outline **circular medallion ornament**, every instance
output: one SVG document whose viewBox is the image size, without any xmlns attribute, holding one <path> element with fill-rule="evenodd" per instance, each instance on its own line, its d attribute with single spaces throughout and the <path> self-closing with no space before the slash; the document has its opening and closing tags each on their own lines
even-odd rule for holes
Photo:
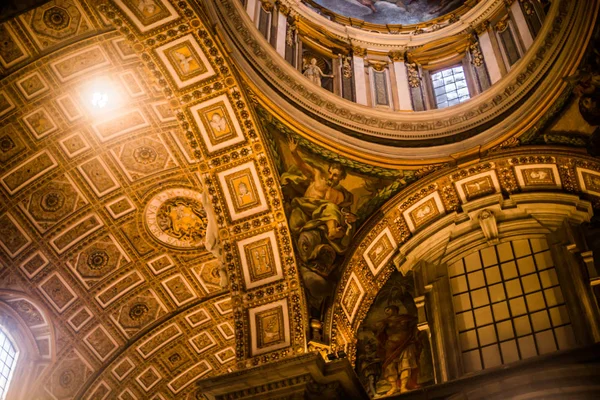
<svg viewBox="0 0 600 400">
<path fill-rule="evenodd" d="M 42 197 L 40 206 L 46 211 L 53 212 L 59 210 L 64 204 L 65 200 L 64 196 L 61 192 L 57 191 L 51 190 Z"/>
<path fill-rule="evenodd" d="M 138 303 L 131 307 L 129 311 L 129 317 L 134 321 L 136 321 L 142 318 L 149 310 L 148 306 L 147 305 L 142 303 Z"/>
<path fill-rule="evenodd" d="M 58 7 L 52 7 L 45 11 L 43 17 L 44 22 L 46 26 L 54 30 L 59 31 L 67 28 L 70 22 L 70 17 L 68 13 L 65 9 Z"/>
<path fill-rule="evenodd" d="M 157 155 L 156 151 L 150 147 L 142 146 L 134 150 L 133 155 L 135 159 L 138 163 L 146 165 L 146 164 L 150 164 L 156 161 Z"/>
<path fill-rule="evenodd" d="M 203 246 L 206 232 L 207 217 L 201 202 L 201 193 L 186 188 L 174 188 L 163 191 L 152 197 L 146 207 L 145 214 L 145 223 L 152 236 L 165 244 L 178 248 L 194 248 Z"/>
</svg>

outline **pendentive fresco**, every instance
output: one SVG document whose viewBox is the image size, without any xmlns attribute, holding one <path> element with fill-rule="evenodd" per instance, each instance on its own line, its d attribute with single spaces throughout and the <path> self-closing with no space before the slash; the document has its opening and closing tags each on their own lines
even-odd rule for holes
<svg viewBox="0 0 600 400">
<path fill-rule="evenodd" d="M 399 249 L 407 240 L 472 201 L 526 191 L 569 191 L 600 205 L 600 168 L 593 159 L 556 153 L 500 157 L 443 175 L 438 170 L 454 166 L 420 160 L 392 165 L 361 159 L 303 135 L 302 126 L 293 130 L 256 99 L 264 97 L 237 70 L 223 34 L 194 1 L 148 0 L 53 0 L 0 24 L 0 291 L 2 326 L 14 327 L 20 323 L 32 330 L 32 347 L 40 357 L 39 377 L 30 386 L 34 398 L 201 399 L 196 381 L 285 360 L 317 349 L 324 352 L 345 351 L 365 391 L 372 397 L 395 395 L 434 384 L 434 363 L 429 329 L 419 325 L 414 274 L 395 271 Z M 598 155 L 598 53 L 590 51 L 577 71 L 565 79 L 567 92 L 539 129 L 510 144 L 519 147 L 536 144 L 584 147 Z M 378 24 L 414 24 L 452 13 L 467 2 L 455 0 L 307 0 L 343 16 Z M 341 71 L 307 46 L 299 52 L 297 77 L 307 91 L 332 89 Z M 384 205 L 398 194 L 403 198 L 390 212 Z M 352 77 L 350 57 L 338 61 Z M 435 179 L 419 187 L 418 181 L 438 173 Z M 15 314 L 4 315 L 4 304 Z"/>
</svg>

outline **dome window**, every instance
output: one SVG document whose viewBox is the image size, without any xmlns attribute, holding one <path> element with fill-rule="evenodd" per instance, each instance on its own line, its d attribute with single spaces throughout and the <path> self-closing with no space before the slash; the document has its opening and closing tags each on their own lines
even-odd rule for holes
<svg viewBox="0 0 600 400">
<path fill-rule="evenodd" d="M 444 108 L 464 102 L 470 98 L 470 94 L 462 65 L 458 65 L 453 67 L 437 71 L 431 74 L 432 85 L 436 102 L 437 108 Z"/>
</svg>

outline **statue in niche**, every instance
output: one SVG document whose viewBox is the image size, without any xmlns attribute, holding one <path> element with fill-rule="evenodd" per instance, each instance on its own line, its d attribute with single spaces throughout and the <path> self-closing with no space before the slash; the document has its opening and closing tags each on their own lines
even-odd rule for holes
<svg viewBox="0 0 600 400">
<path fill-rule="evenodd" d="M 417 329 L 417 310 L 413 299 L 414 285 L 412 276 L 403 277 L 399 272 L 394 272 L 378 294 L 358 332 L 357 357 L 356 368 L 358 375 L 367 391 L 372 398 L 401 394 L 433 382 L 433 370 L 427 335 Z"/>
<path fill-rule="evenodd" d="M 310 63 L 306 64 L 306 59 L 303 59 L 303 75 L 309 79 L 312 82 L 322 88 L 322 77 L 333 78 L 334 75 L 325 74 L 322 70 L 317 64 L 317 60 L 314 57 L 310 59 Z"/>
<path fill-rule="evenodd" d="M 320 315 L 320 308 L 325 297 L 332 292 L 335 281 L 328 278 L 333 269 L 336 257 L 345 253 L 350 243 L 357 218 L 350 210 L 354 200 L 354 195 L 341 185 L 347 174 L 344 166 L 339 163 L 332 163 L 326 168 L 305 160 L 299 153 L 297 141 L 291 140 L 289 146 L 294 164 L 290 169 L 281 175 L 281 184 L 291 200 L 287 211 L 289 224 L 292 235 L 296 241 L 296 248 L 301 261 L 300 270 L 308 292 L 309 302 L 316 311 L 315 315 Z"/>
</svg>

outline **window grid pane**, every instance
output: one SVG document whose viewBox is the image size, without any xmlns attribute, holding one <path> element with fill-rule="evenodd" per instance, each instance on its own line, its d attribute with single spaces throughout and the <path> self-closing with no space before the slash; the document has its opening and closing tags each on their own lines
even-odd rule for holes
<svg viewBox="0 0 600 400">
<path fill-rule="evenodd" d="M 462 65 L 439 71 L 431 75 L 437 108 L 443 108 L 457 104 L 458 104 L 470 98 L 470 94 L 467 85 Z"/>
<path fill-rule="evenodd" d="M 471 372 L 574 346 L 570 321 L 551 257 L 545 240 L 534 239 L 508 242 L 486 248 L 470 254 L 453 265 L 450 271 L 456 318 L 466 372 Z"/>
<path fill-rule="evenodd" d="M 8 385 L 10 381 L 11 373 L 14 368 L 15 364 L 15 358 L 16 350 L 10 340 L 4 332 L 0 328 L 0 399 L 4 399 L 7 391 Z"/>
</svg>

